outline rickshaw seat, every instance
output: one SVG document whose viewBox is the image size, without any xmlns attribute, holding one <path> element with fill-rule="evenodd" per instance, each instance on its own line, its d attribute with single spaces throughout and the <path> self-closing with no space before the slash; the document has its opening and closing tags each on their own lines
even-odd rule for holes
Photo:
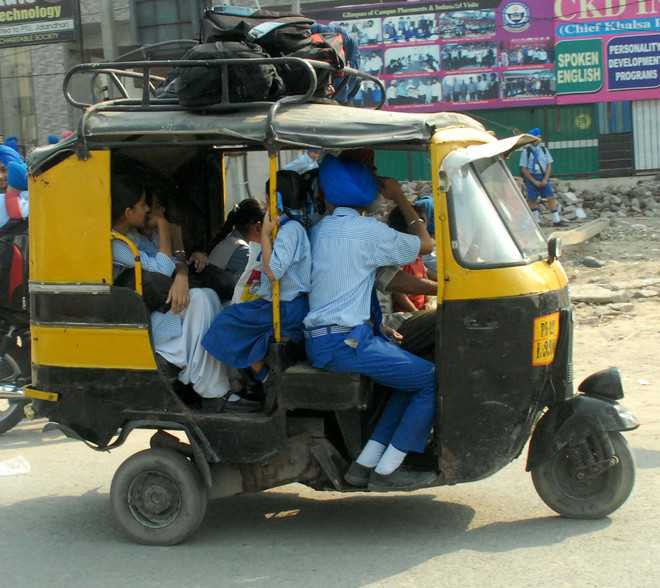
<svg viewBox="0 0 660 588">
<path fill-rule="evenodd" d="M 307 362 L 300 362 L 293 365 L 281 374 L 281 378 L 278 397 L 280 406 L 287 409 L 338 410 L 347 410 L 353 408 L 365 408 L 367 404 L 370 382 L 358 374 L 332 372 L 315 368 Z"/>
</svg>

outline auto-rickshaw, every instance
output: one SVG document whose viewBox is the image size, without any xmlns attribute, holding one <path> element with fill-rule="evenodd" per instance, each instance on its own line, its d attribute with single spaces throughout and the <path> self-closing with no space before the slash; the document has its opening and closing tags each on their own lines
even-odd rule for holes
<svg viewBox="0 0 660 588">
<path fill-rule="evenodd" d="M 32 383 L 24 392 L 32 401 L 32 415 L 48 417 L 51 426 L 99 451 L 114 450 L 136 429 L 155 430 L 150 447 L 128 458 L 114 474 L 110 495 L 115 520 L 134 541 L 155 545 L 177 544 L 192 534 L 203 520 L 208 500 L 263 490 L 297 481 L 319 491 L 358 492 L 343 481 L 343 474 L 368 437 L 385 393 L 357 374 L 328 373 L 291 358 L 287 342 L 279 336 L 277 289 L 273 301 L 274 340 L 268 360 L 272 369 L 263 410 L 257 413 L 202 413 L 153 352 L 137 248 L 134 289 L 113 284 L 110 207 L 111 154 L 117 151 L 159 170 L 177 184 L 186 178 L 195 185 L 179 193 L 183 200 L 197 194 L 201 210 L 195 225 L 205 235 L 224 213 L 222 157 L 239 152 L 261 151 L 268 154 L 271 195 L 276 189 L 278 154 L 287 150 L 368 148 L 424 151 L 429 157 L 435 207 L 435 237 L 439 272 L 435 334 L 438 415 L 425 453 L 411 460 L 410 467 L 437 471 L 437 486 L 475 481 L 492 475 L 518 457 L 529 440 L 527 469 L 542 500 L 563 517 L 603 518 L 622 505 L 634 487 L 634 460 L 621 432 L 636 429 L 638 420 L 618 402 L 624 395 L 618 370 L 608 369 L 589 376 L 574 393 L 572 357 L 573 320 L 566 275 L 559 261 L 560 240 L 544 238 L 503 160 L 509 153 L 535 139 L 526 134 L 499 141 L 473 118 L 457 113 L 405 114 L 355 108 L 312 99 L 314 79 L 307 95 L 286 98 L 273 104 L 227 104 L 195 113 L 151 98 L 146 83 L 142 101 L 126 98 L 87 106 L 77 135 L 66 142 L 36 151 L 31 157 L 30 302 L 32 345 Z M 107 71 L 109 64 L 86 64 L 78 70 Z M 122 64 L 134 71 L 154 63 Z M 185 442 L 165 434 L 176 431 Z"/>
</svg>

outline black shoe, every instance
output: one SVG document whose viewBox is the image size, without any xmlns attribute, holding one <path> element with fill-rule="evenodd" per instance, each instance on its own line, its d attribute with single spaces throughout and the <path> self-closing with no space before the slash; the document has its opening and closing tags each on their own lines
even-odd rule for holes
<svg viewBox="0 0 660 588">
<path fill-rule="evenodd" d="M 228 400 L 224 397 L 220 397 L 218 398 L 202 398 L 201 403 L 201 408 L 203 412 L 212 413 L 219 413 L 223 411 Z"/>
<path fill-rule="evenodd" d="M 263 409 L 260 402 L 254 402 L 242 399 L 233 402 L 229 402 L 225 396 L 220 398 L 202 398 L 202 411 L 210 413 L 233 412 L 257 412 Z"/>
<path fill-rule="evenodd" d="M 241 391 L 237 392 L 237 395 L 246 400 L 254 402 L 263 402 L 265 399 L 265 393 L 262 384 L 256 382 L 252 382 L 248 381 L 245 387 Z"/>
<path fill-rule="evenodd" d="M 360 488 L 366 488 L 368 484 L 370 475 L 373 470 L 361 465 L 354 461 L 344 475 L 345 480 L 349 485 Z"/>
<path fill-rule="evenodd" d="M 568 223 L 562 220 L 553 223 L 553 227 L 559 228 L 562 227 L 568 227 L 569 225 Z"/>
<path fill-rule="evenodd" d="M 439 479 L 435 472 L 410 470 L 404 468 L 400 468 L 388 475 L 377 474 L 374 470 L 371 474 L 368 483 L 368 490 L 376 492 L 401 491 L 407 491 L 414 490 L 431 486 Z"/>
<path fill-rule="evenodd" d="M 247 413 L 258 412 L 263 410 L 263 406 L 261 402 L 259 402 L 243 399 L 245 398 L 240 398 L 239 400 L 232 402 L 227 401 L 224 408 L 225 412 L 240 412 Z"/>
</svg>

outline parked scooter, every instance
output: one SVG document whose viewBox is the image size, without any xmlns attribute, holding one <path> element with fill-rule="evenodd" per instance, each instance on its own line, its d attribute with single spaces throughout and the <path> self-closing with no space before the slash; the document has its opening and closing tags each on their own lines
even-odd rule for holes
<svg viewBox="0 0 660 588">
<path fill-rule="evenodd" d="M 27 292 L 28 254 L 27 221 L 12 221 L 0 230 L 0 434 L 7 432 L 21 421 L 24 415 L 24 408 L 29 402 L 22 394 L 23 387 L 30 382 L 30 342 L 28 296 Z"/>
</svg>

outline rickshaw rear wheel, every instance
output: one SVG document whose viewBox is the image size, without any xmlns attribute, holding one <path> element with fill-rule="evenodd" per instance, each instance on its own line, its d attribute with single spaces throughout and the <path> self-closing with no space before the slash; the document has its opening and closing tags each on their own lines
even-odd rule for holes
<svg viewBox="0 0 660 588">
<path fill-rule="evenodd" d="M 194 464 L 184 456 L 172 450 L 156 448 L 142 451 L 128 458 L 117 470 L 112 481 L 110 495 L 113 513 L 122 530 L 136 542 L 149 545 L 174 545 L 183 541 L 196 531 L 204 518 L 208 501 L 207 490 Z"/>
<path fill-rule="evenodd" d="M 633 456 L 624 437 L 619 432 L 610 432 L 609 435 L 619 462 L 594 478 L 580 477 L 567 448 L 562 449 L 550 460 L 539 465 L 531 472 L 533 483 L 541 499 L 552 509 L 563 517 L 582 519 L 597 519 L 605 517 L 620 507 L 630 495 L 635 481 L 635 464 Z"/>
</svg>

